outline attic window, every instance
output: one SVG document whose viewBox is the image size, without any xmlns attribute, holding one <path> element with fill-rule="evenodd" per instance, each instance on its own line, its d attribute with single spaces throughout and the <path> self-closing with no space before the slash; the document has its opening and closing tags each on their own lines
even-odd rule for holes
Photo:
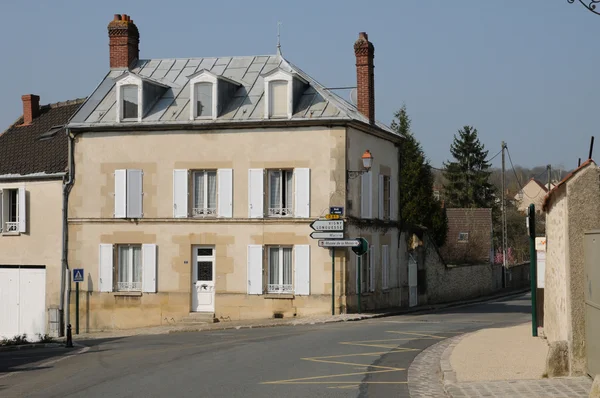
<svg viewBox="0 0 600 398">
<path fill-rule="evenodd" d="M 208 118 L 212 118 L 213 112 L 213 83 L 207 82 L 202 82 L 194 84 L 195 100 L 195 117 L 200 118 L 206 117 Z"/>
<path fill-rule="evenodd" d="M 138 97 L 138 85 L 124 85 L 121 87 L 122 103 L 121 102 L 122 109 L 122 119 L 138 119 L 139 102 Z"/>
<path fill-rule="evenodd" d="M 60 130 L 64 128 L 64 125 L 55 125 L 57 126 L 53 126 L 46 132 L 41 134 L 41 135 L 37 138 L 41 140 L 44 139 L 48 139 L 54 137 Z"/>
<path fill-rule="evenodd" d="M 288 117 L 288 89 L 289 83 L 286 81 L 280 80 L 269 82 L 269 90 L 270 102 L 269 117 Z"/>
<path fill-rule="evenodd" d="M 469 233 L 464 232 L 460 232 L 459 234 L 458 241 L 461 242 L 468 242 L 469 234 Z"/>
</svg>

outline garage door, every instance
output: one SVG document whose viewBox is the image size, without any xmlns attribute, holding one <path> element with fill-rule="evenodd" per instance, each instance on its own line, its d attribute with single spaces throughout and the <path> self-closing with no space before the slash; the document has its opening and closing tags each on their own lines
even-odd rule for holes
<svg viewBox="0 0 600 398">
<path fill-rule="evenodd" d="M 27 334 L 29 340 L 37 340 L 37 334 L 44 334 L 46 329 L 45 292 L 46 271 L 44 267 L 12 267 L 0 266 L 0 338 L 10 338 L 16 335 Z"/>
</svg>

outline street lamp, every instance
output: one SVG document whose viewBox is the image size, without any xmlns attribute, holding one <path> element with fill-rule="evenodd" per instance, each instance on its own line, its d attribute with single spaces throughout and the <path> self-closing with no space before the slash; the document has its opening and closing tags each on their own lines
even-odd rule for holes
<svg viewBox="0 0 600 398">
<path fill-rule="evenodd" d="M 596 5 L 600 2 L 600 0 L 578 0 L 580 3 L 590 11 L 600 16 L 600 12 L 596 9 Z M 567 0 L 570 4 L 574 3 L 575 0 Z"/>
<path fill-rule="evenodd" d="M 347 171 L 348 175 L 348 178 L 355 178 L 367 172 L 371 169 L 373 162 L 374 158 L 369 150 L 366 150 L 361 157 L 363 165 L 363 170 L 353 171 L 349 170 Z"/>
</svg>

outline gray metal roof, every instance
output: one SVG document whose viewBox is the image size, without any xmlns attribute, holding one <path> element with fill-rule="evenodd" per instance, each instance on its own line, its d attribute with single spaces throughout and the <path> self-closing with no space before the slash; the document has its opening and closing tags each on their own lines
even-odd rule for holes
<svg viewBox="0 0 600 398">
<path fill-rule="evenodd" d="M 138 60 L 131 72 L 139 76 L 169 87 L 143 117 L 142 122 L 126 122 L 133 125 L 190 124 L 205 124 L 216 123 L 212 120 L 189 120 L 190 93 L 189 86 L 189 77 L 199 71 L 206 70 L 216 75 L 230 79 L 242 85 L 216 120 L 223 122 L 235 122 L 264 121 L 264 85 L 262 76 L 278 68 L 297 74 L 310 83 L 295 105 L 294 113 L 291 120 L 311 119 L 360 121 L 368 124 L 368 118 L 359 112 L 356 107 L 326 88 L 296 66 L 287 61 L 279 55 L 253 56 L 204 58 Z M 116 123 L 116 99 L 115 80 L 128 70 L 111 70 L 104 78 L 85 103 L 70 121 L 69 128 L 83 127 L 121 125 L 126 123 Z M 377 122 L 377 127 L 391 133 L 398 135 L 383 123 Z"/>
</svg>

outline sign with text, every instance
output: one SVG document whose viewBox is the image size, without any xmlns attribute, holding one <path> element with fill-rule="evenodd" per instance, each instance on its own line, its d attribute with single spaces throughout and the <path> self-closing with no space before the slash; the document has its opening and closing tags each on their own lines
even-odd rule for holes
<svg viewBox="0 0 600 398">
<path fill-rule="evenodd" d="M 73 269 L 73 281 L 76 282 L 83 282 L 84 280 L 84 270 L 82 269 Z"/>
<path fill-rule="evenodd" d="M 344 237 L 344 233 L 342 232 L 312 232 L 310 235 L 311 238 L 316 239 L 343 239 Z"/>
<path fill-rule="evenodd" d="M 310 225 L 311 228 L 316 231 L 344 231 L 344 220 L 314 220 Z"/>
<path fill-rule="evenodd" d="M 338 215 L 342 216 L 344 213 L 344 207 L 330 207 L 330 209 L 329 213 L 333 215 Z"/>
<path fill-rule="evenodd" d="M 361 241 L 356 239 L 351 239 L 353 240 L 319 240 L 318 242 L 318 246 L 321 247 L 355 247 L 361 245 Z"/>
</svg>

